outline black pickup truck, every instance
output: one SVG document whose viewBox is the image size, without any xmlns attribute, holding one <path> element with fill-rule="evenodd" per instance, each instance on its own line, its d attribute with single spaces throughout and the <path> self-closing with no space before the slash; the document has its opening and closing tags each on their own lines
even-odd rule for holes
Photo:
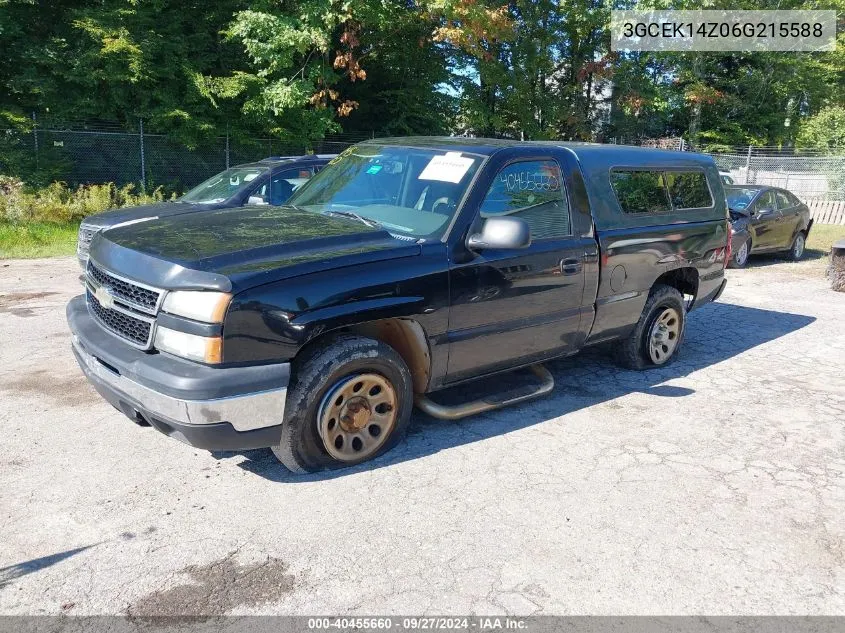
<svg viewBox="0 0 845 633">
<path fill-rule="evenodd" d="M 67 309 L 76 360 L 100 394 L 134 421 L 206 450 L 235 450 L 271 447 L 282 463 L 296 473 L 356 464 L 388 450 L 403 437 L 414 405 L 437 417 L 455 418 L 545 393 L 554 384 L 541 361 L 574 354 L 585 346 L 611 341 L 623 365 L 641 370 L 674 360 L 683 341 L 686 312 L 716 299 L 725 285 L 724 268 L 730 256 L 728 213 L 718 171 L 710 157 L 687 153 L 602 145 L 445 138 L 379 139 L 352 147 L 299 189 L 286 206 L 200 212 L 112 229 L 93 238 L 84 281 L 86 293 L 72 300 Z M 535 389 L 456 405 L 437 403 L 434 391 L 519 367 L 532 367 L 541 381 Z"/>
</svg>

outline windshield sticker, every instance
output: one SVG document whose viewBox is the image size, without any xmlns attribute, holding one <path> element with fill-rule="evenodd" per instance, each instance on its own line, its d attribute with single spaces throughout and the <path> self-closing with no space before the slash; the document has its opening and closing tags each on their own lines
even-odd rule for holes
<svg viewBox="0 0 845 633">
<path fill-rule="evenodd" d="M 243 176 L 244 183 L 245 182 L 249 182 L 256 178 L 259 174 L 260 173 L 249 173 Z"/>
<path fill-rule="evenodd" d="M 463 177 L 472 166 L 475 160 L 468 157 L 463 157 L 459 152 L 449 152 L 442 156 L 434 156 L 419 176 L 418 180 L 434 180 L 453 183 L 459 183 Z"/>
<path fill-rule="evenodd" d="M 380 165 L 376 164 L 369 167 L 366 171 L 367 174 L 375 174 L 379 173 L 382 169 L 382 165 Z"/>
</svg>

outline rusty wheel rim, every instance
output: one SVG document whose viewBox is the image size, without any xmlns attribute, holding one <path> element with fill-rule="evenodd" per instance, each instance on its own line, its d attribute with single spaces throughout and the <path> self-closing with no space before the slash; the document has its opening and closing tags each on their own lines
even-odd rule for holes
<svg viewBox="0 0 845 633">
<path fill-rule="evenodd" d="M 666 307 L 660 314 L 652 325 L 649 337 L 649 354 L 652 361 L 657 365 L 667 362 L 675 350 L 679 341 L 681 322 L 679 313 L 673 308 Z"/>
<path fill-rule="evenodd" d="M 373 455 L 383 446 L 394 429 L 398 412 L 396 392 L 388 380 L 380 375 L 371 373 L 343 377 L 325 394 L 318 415 L 318 430 L 324 446 L 330 456 L 342 462 L 360 461 Z"/>
</svg>

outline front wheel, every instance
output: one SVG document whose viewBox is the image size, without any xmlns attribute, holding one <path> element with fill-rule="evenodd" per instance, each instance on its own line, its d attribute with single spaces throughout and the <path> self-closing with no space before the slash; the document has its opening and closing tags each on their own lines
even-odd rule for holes
<svg viewBox="0 0 845 633">
<path fill-rule="evenodd" d="M 735 250 L 729 264 L 730 268 L 743 268 L 747 265 L 750 252 L 750 240 L 746 240 L 740 247 Z"/>
<path fill-rule="evenodd" d="M 301 473 L 351 466 L 371 459 L 395 446 L 405 434 L 413 405 L 412 378 L 400 355 L 391 347 L 379 341 L 354 335 L 338 335 L 316 347 L 295 363 L 293 381 L 288 393 L 280 444 L 271 448 L 278 460 L 292 472 Z"/>
<path fill-rule="evenodd" d="M 618 343 L 617 358 L 622 365 L 631 369 L 643 369 L 667 365 L 675 359 L 683 341 L 686 313 L 681 293 L 673 287 L 665 285 L 657 285 L 651 291 L 636 326 L 629 336 Z"/>
<path fill-rule="evenodd" d="M 794 261 L 798 261 L 802 258 L 805 251 L 806 241 L 806 235 L 801 231 L 796 237 L 789 252 L 789 258 Z"/>
</svg>

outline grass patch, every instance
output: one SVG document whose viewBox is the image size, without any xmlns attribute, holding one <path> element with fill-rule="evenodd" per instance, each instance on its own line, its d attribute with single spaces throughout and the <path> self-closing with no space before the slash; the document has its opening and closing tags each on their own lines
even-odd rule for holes
<svg viewBox="0 0 845 633">
<path fill-rule="evenodd" d="M 845 237 L 845 226 L 814 224 L 807 241 L 803 258 L 797 262 L 790 261 L 786 252 L 753 256 L 748 267 L 760 269 L 766 268 L 771 271 L 799 277 L 812 278 L 824 277 L 829 263 L 832 244 Z"/>
<path fill-rule="evenodd" d="M 75 253 L 77 234 L 79 223 L 75 222 L 65 223 L 39 222 L 20 224 L 4 223 L 0 222 L 0 259 L 21 258 L 39 258 L 71 255 Z"/>
<path fill-rule="evenodd" d="M 845 239 L 845 226 L 839 225 L 826 225 L 814 224 L 811 230 L 806 246 L 807 250 L 818 251 L 824 255 L 829 255 L 833 243 L 841 239 Z"/>
</svg>

